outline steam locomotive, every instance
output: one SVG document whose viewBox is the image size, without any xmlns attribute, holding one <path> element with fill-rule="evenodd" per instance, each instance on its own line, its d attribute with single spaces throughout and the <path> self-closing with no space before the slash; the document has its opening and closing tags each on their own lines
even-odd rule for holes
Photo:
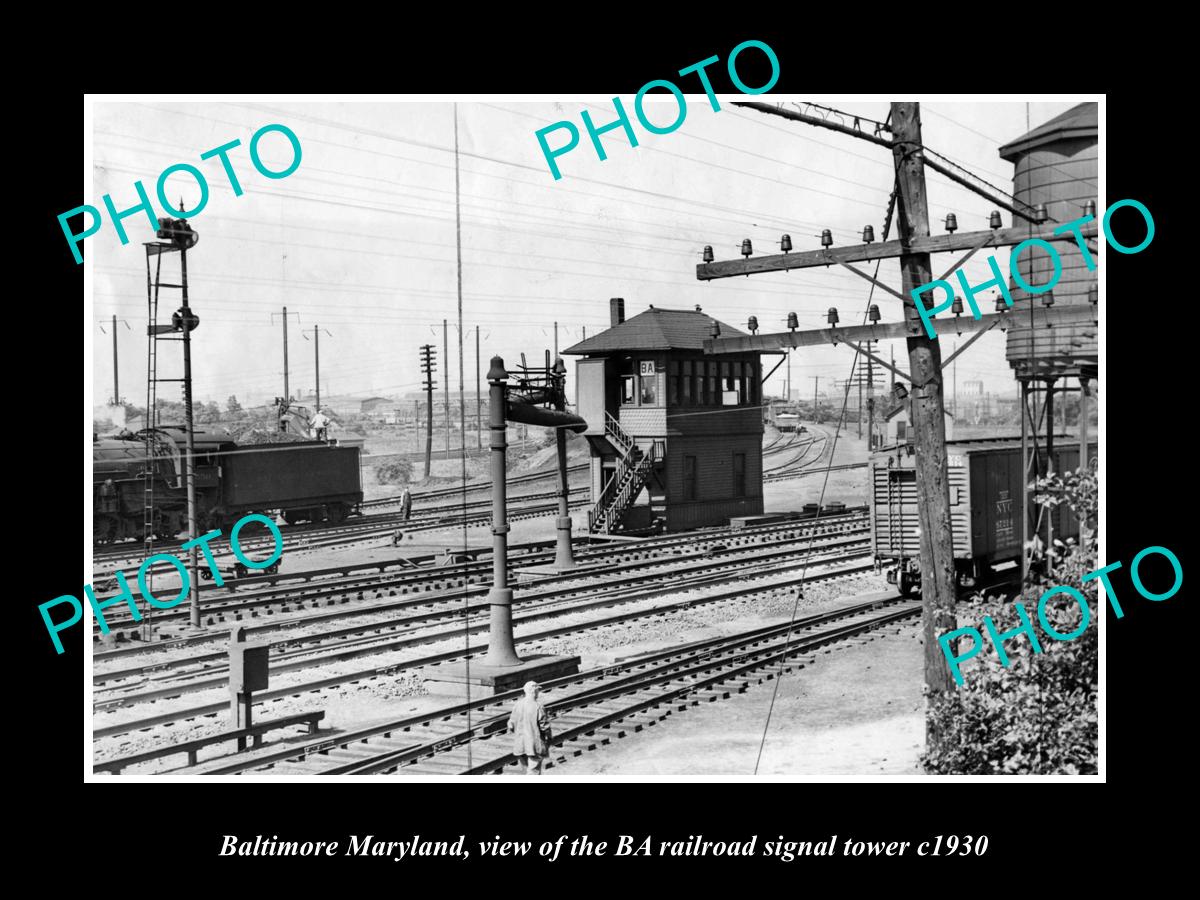
<svg viewBox="0 0 1200 900">
<path fill-rule="evenodd" d="M 196 507 L 199 532 L 228 528 L 247 513 L 281 514 L 286 522 L 341 522 L 352 513 L 359 512 L 363 498 L 359 448 L 336 446 L 323 441 L 241 446 L 224 434 L 196 431 L 194 441 Z M 171 540 L 187 528 L 187 486 L 184 474 L 186 431 L 182 426 L 160 426 L 150 432 L 128 433 L 96 439 L 93 443 L 93 532 L 96 543 L 143 537 L 147 519 L 157 540 Z"/>
</svg>

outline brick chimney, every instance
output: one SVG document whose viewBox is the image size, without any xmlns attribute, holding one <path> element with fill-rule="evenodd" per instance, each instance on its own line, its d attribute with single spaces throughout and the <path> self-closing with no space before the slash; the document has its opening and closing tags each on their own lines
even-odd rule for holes
<svg viewBox="0 0 1200 900">
<path fill-rule="evenodd" d="M 610 325 L 614 327 L 624 322 L 625 318 L 624 309 L 624 298 L 610 298 Z"/>
</svg>

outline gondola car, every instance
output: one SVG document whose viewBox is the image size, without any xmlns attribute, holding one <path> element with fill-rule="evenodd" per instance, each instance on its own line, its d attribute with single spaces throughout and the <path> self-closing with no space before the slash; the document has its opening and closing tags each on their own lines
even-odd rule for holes
<svg viewBox="0 0 1200 900">
<path fill-rule="evenodd" d="M 198 527 L 202 533 L 217 528 L 227 529 L 246 513 L 281 514 L 287 522 L 312 521 L 340 522 L 360 508 L 363 499 L 359 449 L 318 442 L 240 446 L 226 435 L 197 431 L 195 437 L 195 486 Z M 161 426 L 151 433 L 147 455 L 147 432 L 125 433 L 93 441 L 93 532 L 96 543 L 143 537 L 148 519 L 153 536 L 160 541 L 172 540 L 187 527 L 187 490 L 183 464 L 187 434 L 181 426 Z M 152 503 L 147 511 L 147 482 L 151 485 Z"/>
<path fill-rule="evenodd" d="M 1021 556 L 1021 445 L 1019 439 L 994 439 L 947 441 L 950 509 L 957 585 L 967 589 L 1008 563 L 1019 563 Z M 915 465 L 912 445 L 902 444 L 876 450 L 870 456 L 871 526 L 872 550 L 877 567 L 885 568 L 887 579 L 906 595 L 920 588 L 920 537 Z M 1078 522 L 1064 504 L 1053 511 L 1052 534 L 1055 539 L 1078 537 Z M 1069 471 L 1078 467 L 1079 447 L 1064 436 L 1054 451 L 1054 471 Z M 1029 535 L 1033 536 L 1039 508 L 1032 503 Z M 1096 444 L 1091 444 L 1088 458 L 1095 460 Z"/>
</svg>

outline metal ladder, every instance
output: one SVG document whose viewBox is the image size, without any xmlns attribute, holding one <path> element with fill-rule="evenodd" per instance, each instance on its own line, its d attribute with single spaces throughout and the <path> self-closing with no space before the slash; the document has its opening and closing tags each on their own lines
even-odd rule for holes
<svg viewBox="0 0 1200 900">
<path fill-rule="evenodd" d="M 163 282 L 161 270 L 162 254 L 178 249 L 171 242 L 153 241 L 144 243 L 146 251 L 148 341 L 147 362 L 147 399 L 145 429 L 145 466 L 143 472 L 143 529 L 144 559 L 154 554 L 155 516 L 154 487 L 159 471 L 160 442 L 157 403 L 157 383 L 162 382 L 182 382 L 181 378 L 160 378 L 157 374 L 158 355 L 157 348 L 159 340 L 178 340 L 178 337 L 165 337 L 175 331 L 172 325 L 158 325 L 157 318 L 160 289 L 165 288 L 182 288 L 182 284 Z M 151 607 L 147 604 L 142 614 L 149 641 Z M 146 572 L 147 589 L 153 593 L 153 568 Z"/>
</svg>

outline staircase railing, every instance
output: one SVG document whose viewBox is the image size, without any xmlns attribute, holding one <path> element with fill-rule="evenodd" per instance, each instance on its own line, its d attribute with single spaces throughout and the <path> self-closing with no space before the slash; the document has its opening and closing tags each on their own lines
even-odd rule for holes
<svg viewBox="0 0 1200 900">
<path fill-rule="evenodd" d="M 619 451 L 622 457 L 627 457 L 635 445 L 633 438 L 622 428 L 618 420 L 606 411 L 605 416 L 605 434 Z"/>
<path fill-rule="evenodd" d="M 589 514 L 589 530 L 609 533 L 620 520 L 646 483 L 655 464 L 662 460 L 661 445 L 655 441 L 649 453 L 644 455 L 632 448 L 630 454 L 619 462 L 616 472 Z"/>
</svg>

